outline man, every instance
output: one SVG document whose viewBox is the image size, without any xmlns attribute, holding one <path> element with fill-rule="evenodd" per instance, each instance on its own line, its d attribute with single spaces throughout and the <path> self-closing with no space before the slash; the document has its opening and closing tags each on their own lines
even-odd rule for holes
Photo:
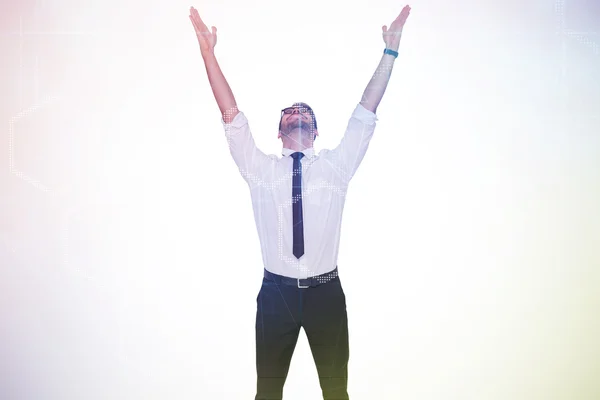
<svg viewBox="0 0 600 400">
<path fill-rule="evenodd" d="M 376 124 L 376 110 L 386 88 L 398 50 L 403 27 L 411 9 L 406 5 L 388 29 L 382 26 L 385 48 L 381 61 L 353 114 L 340 144 L 333 150 L 323 149 L 316 155 L 312 145 L 318 134 L 316 118 L 312 108 L 305 103 L 296 103 L 282 110 L 278 135 L 283 145 L 282 157 L 264 154 L 256 146 L 245 115 L 237 107 L 236 101 L 215 57 L 216 27 L 210 32 L 194 8 L 190 8 L 190 17 L 196 32 L 211 87 L 222 115 L 222 120 L 232 157 L 250 188 L 257 228 L 262 249 L 264 276 L 257 300 L 256 335 L 257 391 L 255 400 L 282 399 L 283 388 L 300 329 L 304 327 L 317 369 L 324 400 L 347 400 L 347 366 L 349 358 L 348 329 L 345 297 L 338 274 L 337 263 L 342 212 L 348 184 L 363 159 Z"/>
</svg>

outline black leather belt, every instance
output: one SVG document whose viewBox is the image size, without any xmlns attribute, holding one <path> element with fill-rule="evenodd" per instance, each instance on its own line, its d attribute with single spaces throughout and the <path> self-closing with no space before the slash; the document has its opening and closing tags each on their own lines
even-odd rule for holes
<svg viewBox="0 0 600 400">
<path fill-rule="evenodd" d="M 281 284 L 295 286 L 299 288 L 304 288 L 315 287 L 321 284 L 326 283 L 338 277 L 338 270 L 337 265 L 334 270 L 320 275 L 306 278 L 293 278 L 275 274 L 265 269 L 264 270 L 264 277 L 268 280 L 276 282 L 277 284 Z"/>
</svg>

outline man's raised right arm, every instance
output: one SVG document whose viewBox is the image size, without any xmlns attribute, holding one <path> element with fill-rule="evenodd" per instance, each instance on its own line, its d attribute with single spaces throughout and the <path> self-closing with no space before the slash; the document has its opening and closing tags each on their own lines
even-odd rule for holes
<svg viewBox="0 0 600 400">
<path fill-rule="evenodd" d="M 243 177 L 249 184 L 261 183 L 265 175 L 274 165 L 277 159 L 269 157 L 257 148 L 244 113 L 239 111 L 231 89 L 220 68 L 214 53 L 214 49 L 217 39 L 216 33 L 217 29 L 213 25 L 211 33 L 200 17 L 197 10 L 190 7 L 190 18 L 195 29 L 210 84 L 221 113 L 226 136 L 231 154 Z"/>
<path fill-rule="evenodd" d="M 214 53 L 214 49 L 217 40 L 216 31 L 216 27 L 212 26 L 212 32 L 210 32 L 205 24 L 200 17 L 198 12 L 194 7 L 190 7 L 190 19 L 194 26 L 210 84 L 214 95 L 225 123 L 229 124 L 238 113 L 237 105 L 231 89 L 221 70 Z"/>
</svg>

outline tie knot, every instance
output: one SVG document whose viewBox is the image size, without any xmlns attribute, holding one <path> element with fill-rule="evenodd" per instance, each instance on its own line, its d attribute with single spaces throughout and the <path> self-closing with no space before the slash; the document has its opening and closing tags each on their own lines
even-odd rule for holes
<svg viewBox="0 0 600 400">
<path fill-rule="evenodd" d="M 305 155 L 301 152 L 295 152 L 291 154 L 291 157 L 295 159 L 300 159 Z"/>
</svg>

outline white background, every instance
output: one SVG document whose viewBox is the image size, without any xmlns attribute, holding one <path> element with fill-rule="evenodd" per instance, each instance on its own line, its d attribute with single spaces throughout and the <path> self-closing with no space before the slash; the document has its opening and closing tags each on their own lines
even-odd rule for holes
<svg viewBox="0 0 600 400">
<path fill-rule="evenodd" d="M 12 146 L 2 144 L 29 181 L 11 170 L 11 195 L 3 198 L 8 217 L 3 231 L 2 295 L 4 388 L 16 398 L 64 399 L 252 399 L 255 393 L 254 322 L 263 266 L 248 188 L 231 158 L 187 9 L 195 5 L 207 25 L 219 28 L 215 54 L 260 148 L 267 154 L 282 154 L 276 132 L 281 108 L 302 100 L 314 108 L 320 129 L 314 149 L 335 148 L 383 53 L 382 25 L 390 25 L 405 4 L 387 0 L 364 2 L 198 1 L 81 3 L 55 0 L 16 10 L 6 32 L 22 30 L 45 32 L 20 38 L 3 36 L 13 67 L 13 95 L 7 107 L 13 115 L 54 95 L 59 99 L 14 123 Z M 345 207 L 338 267 L 347 299 L 350 339 L 349 390 L 351 399 L 499 399 L 596 399 L 600 355 L 598 311 L 599 167 L 598 119 L 584 108 L 596 98 L 591 91 L 574 93 L 584 110 L 573 114 L 564 101 L 566 74 L 582 74 L 598 65 L 593 46 L 562 54 L 555 24 L 561 17 L 552 2 L 450 2 L 417 0 L 412 6 L 388 89 L 377 111 L 379 121 L 365 159 L 351 182 Z M 301 331 L 284 392 L 285 400 L 320 399 L 318 378 L 305 335 Z"/>
</svg>

